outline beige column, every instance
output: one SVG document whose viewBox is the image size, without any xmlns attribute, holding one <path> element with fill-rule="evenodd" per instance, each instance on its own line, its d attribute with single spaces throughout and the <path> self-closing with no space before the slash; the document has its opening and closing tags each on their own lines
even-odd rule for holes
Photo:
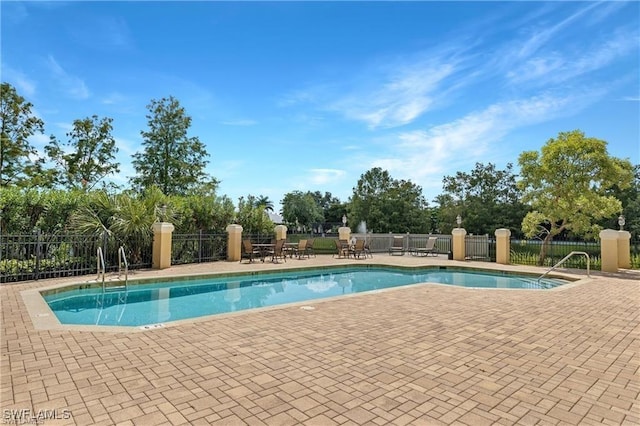
<svg viewBox="0 0 640 426">
<path fill-rule="evenodd" d="M 625 269 L 631 269 L 630 248 L 630 242 L 631 236 L 630 232 L 621 230 L 622 231 L 618 231 L 618 237 L 617 241 L 618 251 L 618 267 Z"/>
<path fill-rule="evenodd" d="M 165 222 L 157 222 L 152 225 L 153 235 L 152 268 L 156 269 L 165 269 L 171 266 L 172 233 L 175 228 L 173 224 Z"/>
<path fill-rule="evenodd" d="M 285 239 L 286 241 L 288 228 L 284 225 L 276 225 L 274 229 L 275 235 L 276 240 Z"/>
<path fill-rule="evenodd" d="M 242 233 L 243 229 L 241 225 L 234 224 L 230 224 L 225 228 L 228 234 L 227 253 L 227 261 L 239 261 L 241 257 Z"/>
<path fill-rule="evenodd" d="M 350 240 L 351 231 L 350 227 L 343 226 L 338 228 L 339 240 Z"/>
<path fill-rule="evenodd" d="M 601 271 L 606 272 L 618 272 L 618 231 L 608 229 L 604 229 L 599 234 L 601 241 Z"/>
<path fill-rule="evenodd" d="M 511 233 L 509 229 L 500 228 L 495 231 L 496 241 L 496 263 L 505 265 L 510 263 L 510 237 Z"/>
<path fill-rule="evenodd" d="M 465 260 L 465 242 L 466 230 L 462 228 L 456 228 L 452 230 L 452 244 L 453 260 Z"/>
</svg>

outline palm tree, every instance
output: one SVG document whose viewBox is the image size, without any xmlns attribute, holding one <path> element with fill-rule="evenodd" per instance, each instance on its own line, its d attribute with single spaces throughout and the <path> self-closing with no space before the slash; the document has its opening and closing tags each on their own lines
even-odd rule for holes
<svg viewBox="0 0 640 426">
<path fill-rule="evenodd" d="M 141 261 L 144 247 L 150 247 L 153 237 L 152 226 L 156 219 L 154 206 L 148 204 L 140 197 L 134 197 L 126 193 L 111 196 L 104 191 L 97 191 L 89 195 L 90 199 L 85 206 L 77 211 L 70 219 L 71 227 L 81 234 L 94 237 L 104 244 L 112 247 L 103 246 L 103 251 L 115 252 L 118 246 L 125 246 L 131 257 L 131 263 L 137 263 Z"/>
<path fill-rule="evenodd" d="M 274 206 L 272 201 L 270 201 L 268 196 L 261 195 L 256 198 L 255 205 L 256 208 L 261 208 L 266 211 L 271 212 L 275 211 L 274 210 Z"/>
</svg>

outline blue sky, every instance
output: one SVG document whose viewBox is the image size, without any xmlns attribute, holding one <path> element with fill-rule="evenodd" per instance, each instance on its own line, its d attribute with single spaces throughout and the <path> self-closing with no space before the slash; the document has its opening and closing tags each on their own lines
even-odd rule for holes
<svg viewBox="0 0 640 426">
<path fill-rule="evenodd" d="M 35 113 L 45 121 L 45 135 L 32 138 L 33 145 L 42 148 L 52 133 L 64 142 L 73 120 L 95 115 L 113 118 L 113 134 L 120 150 L 121 174 L 112 180 L 123 185 L 134 173 L 130 156 L 140 149 L 149 100 L 175 96 L 193 119 L 189 135 L 200 137 L 211 157 L 207 172 L 221 180 L 219 193 L 234 199 L 247 194 L 266 195 L 278 205 L 284 194 L 295 190 L 329 192 L 346 202 L 361 175 L 374 166 L 385 168 L 395 179 L 408 179 L 421 186 L 429 202 L 442 191 L 442 177 L 472 170 L 476 162 L 515 165 L 520 152 L 539 149 L 560 131 L 583 130 L 587 135 L 609 141 L 609 153 L 640 164 L 640 2 L 120 2 L 3 2 L 2 6 L 1 80 L 15 86 L 19 93 L 33 103 Z"/>
</svg>

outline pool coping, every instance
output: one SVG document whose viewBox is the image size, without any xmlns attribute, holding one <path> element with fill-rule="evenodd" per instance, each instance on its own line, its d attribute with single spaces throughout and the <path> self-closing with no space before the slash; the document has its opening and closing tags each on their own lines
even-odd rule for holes
<svg viewBox="0 0 640 426">
<path fill-rule="evenodd" d="M 372 295 L 382 292 L 393 291 L 420 286 L 452 287 L 451 284 L 428 282 L 368 291 L 360 293 L 347 294 L 249 309 L 233 312 L 215 314 L 140 326 L 119 326 L 64 324 L 60 322 L 43 297 L 43 293 L 50 291 L 77 286 L 101 287 L 101 283 L 95 279 L 77 283 L 60 283 L 33 289 L 20 291 L 21 296 L 33 325 L 36 330 L 56 330 L 116 333 L 137 333 L 201 322 L 232 316 L 244 315 L 278 309 L 285 309 L 300 306 L 301 308 L 318 303 L 324 303 L 343 298 Z M 200 279 L 210 277 L 254 276 L 286 272 L 305 271 L 322 269 L 326 270 L 352 268 L 377 268 L 384 267 L 409 270 L 424 270 L 428 269 L 445 270 L 464 270 L 477 272 L 500 273 L 507 275 L 526 275 L 536 278 L 537 273 L 519 271 L 511 267 L 515 265 L 503 265 L 493 264 L 491 268 L 464 265 L 436 264 L 412 266 L 365 262 L 367 263 L 299 267 L 253 271 L 231 272 L 226 271 L 184 274 L 170 274 L 159 277 L 143 277 L 128 281 L 137 285 L 152 282 L 160 282 L 173 280 L 177 278 L 188 279 Z M 566 284 L 548 289 L 540 289 L 522 288 L 518 289 L 502 288 L 488 288 L 453 286 L 465 290 L 553 292 L 566 290 L 591 281 L 591 277 L 585 277 L 575 274 L 555 271 L 545 277 L 567 280 Z"/>
</svg>

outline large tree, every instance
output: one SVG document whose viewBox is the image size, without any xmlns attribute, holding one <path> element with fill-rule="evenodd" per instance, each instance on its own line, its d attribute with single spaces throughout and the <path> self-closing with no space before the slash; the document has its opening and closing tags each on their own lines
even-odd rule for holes
<svg viewBox="0 0 640 426">
<path fill-rule="evenodd" d="M 47 154 L 58 164 L 57 175 L 58 182 L 70 189 L 79 189 L 90 190 L 99 182 L 108 176 L 119 172 L 119 163 L 115 162 L 115 154 L 119 151 L 115 144 L 115 140 L 111 134 L 112 130 L 112 118 L 101 118 L 94 115 L 83 119 L 78 119 L 73 122 L 73 128 L 66 136 L 70 139 L 62 145 L 53 135 L 45 150 Z"/>
<path fill-rule="evenodd" d="M 476 163 L 475 167 L 470 173 L 458 172 L 453 176 L 444 176 L 443 181 L 443 193 L 438 199 L 440 206 L 440 216 L 443 221 L 440 225 L 446 232 L 456 226 L 455 219 L 458 214 L 462 216 L 464 223 L 464 227 L 468 232 L 478 234 L 493 234 L 497 228 L 509 228 L 515 235 L 520 234 L 521 223 L 527 212 L 526 206 L 520 202 L 521 192 L 517 185 L 516 176 L 513 172 L 513 165 L 509 162 L 504 170 L 498 170 L 493 163 L 486 164 Z"/>
<path fill-rule="evenodd" d="M 141 191 L 156 184 L 165 195 L 187 194 L 199 191 L 211 194 L 215 192 L 218 181 L 205 172 L 208 154 L 203 143 L 196 137 L 189 137 L 187 133 L 191 125 L 191 119 L 177 100 L 173 96 L 152 101 L 148 106 L 148 130 L 142 132 L 144 151 L 133 155 L 133 165 L 136 171 L 137 175 L 131 179 L 132 185 Z"/>
<path fill-rule="evenodd" d="M 315 191 L 313 192 L 308 192 L 312 197 L 320 209 L 321 209 L 324 220 L 327 224 L 336 224 L 341 221 L 342 215 L 346 213 L 346 204 L 342 202 L 330 192 L 325 191 L 323 194 L 319 191 Z"/>
<path fill-rule="evenodd" d="M 5 187 L 13 185 L 22 186 L 32 186 L 34 178 L 42 177 L 42 167 L 44 160 L 38 157 L 37 150 L 29 143 L 29 138 L 35 134 L 44 132 L 44 124 L 42 120 L 34 115 L 32 111 L 33 105 L 18 94 L 15 88 L 7 83 L 2 83 L 0 89 L 0 187 Z"/>
<path fill-rule="evenodd" d="M 622 210 L 621 202 L 609 192 L 614 185 L 623 190 L 632 183 L 632 167 L 629 161 L 610 156 L 606 150 L 607 142 L 596 138 L 586 137 L 582 131 L 576 130 L 570 132 L 560 132 L 556 139 L 552 138 L 542 147 L 541 152 L 527 151 L 520 154 L 521 179 L 519 184 L 523 192 L 523 202 L 528 203 L 532 209 L 523 220 L 522 229 L 529 236 L 540 235 L 543 239 L 539 260 L 540 265 L 544 262 L 548 243 L 557 235 L 566 230 L 577 236 L 595 236 L 600 229 L 597 223 L 600 219 L 617 216 Z"/>
<path fill-rule="evenodd" d="M 322 210 L 315 200 L 313 196 L 310 192 L 293 191 L 284 195 L 283 201 L 281 199 L 282 209 L 282 215 L 284 219 L 288 224 L 302 227 L 306 230 L 311 229 L 316 224 L 324 222 L 324 219 Z"/>
<path fill-rule="evenodd" d="M 409 181 L 392 179 L 388 171 L 375 167 L 364 173 L 358 181 L 349 204 L 349 226 L 353 229 L 357 229 L 362 222 L 366 223 L 366 229 L 378 232 L 426 232 L 429 227 L 427 204 L 422 193 L 422 188 Z"/>
</svg>

